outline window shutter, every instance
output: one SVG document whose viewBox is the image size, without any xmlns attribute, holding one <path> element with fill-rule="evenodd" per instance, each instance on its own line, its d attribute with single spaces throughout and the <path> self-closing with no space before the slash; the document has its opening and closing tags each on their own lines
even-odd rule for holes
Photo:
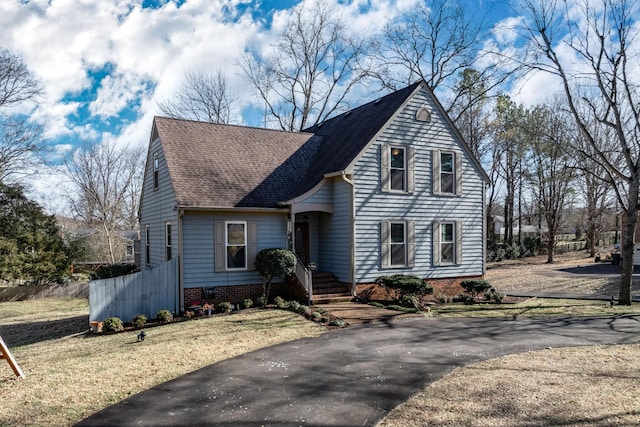
<svg viewBox="0 0 640 427">
<path fill-rule="evenodd" d="M 433 224 L 433 264 L 437 266 L 440 265 L 440 223 L 435 221 Z"/>
<path fill-rule="evenodd" d="M 381 224 L 381 268 L 390 268 L 390 221 L 382 221 Z"/>
<path fill-rule="evenodd" d="M 407 149 L 407 193 L 413 193 L 415 189 L 414 177 L 415 161 L 415 152 L 414 147 L 409 146 Z"/>
<path fill-rule="evenodd" d="M 253 271 L 251 270 L 255 270 L 254 265 L 255 258 L 257 254 L 258 250 L 258 240 L 257 225 L 257 221 L 248 221 L 248 230 L 247 237 L 248 241 L 247 244 L 248 248 L 247 269 Z"/>
<path fill-rule="evenodd" d="M 462 258 L 462 229 L 463 225 L 461 221 L 456 221 L 455 225 L 456 231 L 456 240 L 455 244 L 456 252 L 456 258 L 455 260 L 457 265 L 463 264 L 462 263 L 463 259 Z"/>
<path fill-rule="evenodd" d="M 407 221 L 407 267 L 414 267 L 415 265 L 415 221 Z"/>
<path fill-rule="evenodd" d="M 214 237 L 215 242 L 214 263 L 214 270 L 217 272 L 222 272 L 226 270 L 226 266 L 225 245 L 225 221 L 215 221 L 214 226 L 215 224 Z"/>
<path fill-rule="evenodd" d="M 389 148 L 388 144 L 384 144 L 380 146 L 381 148 L 381 168 L 380 172 L 381 180 L 381 190 L 384 192 L 388 192 L 390 189 L 390 174 L 389 165 L 390 159 L 389 152 Z"/>
<path fill-rule="evenodd" d="M 461 195 L 462 193 L 462 152 L 455 152 L 455 175 L 456 179 L 455 188 L 455 195 Z"/>
<path fill-rule="evenodd" d="M 433 194 L 439 194 L 441 190 L 440 179 L 440 150 L 432 150 L 432 164 L 433 172 L 432 170 L 433 180 Z"/>
</svg>

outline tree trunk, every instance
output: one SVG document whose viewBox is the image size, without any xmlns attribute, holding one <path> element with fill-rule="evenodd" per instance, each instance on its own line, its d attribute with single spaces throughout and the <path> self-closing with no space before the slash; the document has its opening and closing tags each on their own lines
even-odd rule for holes
<svg viewBox="0 0 640 427">
<path fill-rule="evenodd" d="M 638 193 L 640 185 L 640 178 L 636 176 L 629 186 L 628 205 L 625 211 L 622 234 L 621 238 L 622 242 L 622 271 L 619 290 L 619 304 L 626 305 L 631 305 L 631 288 L 633 277 L 633 269 L 634 239 L 637 221 L 638 211 Z"/>
</svg>

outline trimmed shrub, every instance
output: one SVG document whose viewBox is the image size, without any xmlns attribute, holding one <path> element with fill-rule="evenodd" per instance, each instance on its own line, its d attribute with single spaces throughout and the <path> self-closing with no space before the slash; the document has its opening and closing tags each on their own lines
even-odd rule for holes
<svg viewBox="0 0 640 427">
<path fill-rule="evenodd" d="M 489 301 L 493 301 L 497 303 L 501 303 L 504 299 L 506 295 L 503 292 L 499 291 L 492 287 L 492 288 L 487 290 L 484 292 L 484 296 L 485 300 Z"/>
<path fill-rule="evenodd" d="M 242 306 L 244 309 L 248 309 L 252 307 L 253 307 L 253 300 L 249 298 L 243 300 Z"/>
<path fill-rule="evenodd" d="M 225 302 L 220 302 L 217 307 L 217 311 L 221 313 L 227 313 L 231 312 L 231 303 L 227 301 L 223 301 Z"/>
<path fill-rule="evenodd" d="M 268 302 L 270 286 L 273 278 L 280 277 L 284 278 L 294 273 L 297 261 L 294 253 L 287 249 L 273 248 L 265 249 L 258 252 L 255 259 L 254 264 L 255 269 L 259 272 L 263 280 L 263 295 Z"/>
<path fill-rule="evenodd" d="M 316 311 L 314 311 L 311 315 L 310 317 L 312 321 L 316 322 L 320 322 L 322 318 L 322 314 Z"/>
<path fill-rule="evenodd" d="M 284 309 L 286 309 L 289 305 L 282 297 L 278 296 L 274 298 L 274 304 L 275 304 L 277 308 Z"/>
<path fill-rule="evenodd" d="M 298 311 L 300 308 L 300 303 L 296 301 L 292 301 L 290 302 L 289 302 L 288 306 L 291 311 L 298 312 Z"/>
<path fill-rule="evenodd" d="M 121 319 L 117 317 L 110 317 L 106 319 L 103 322 L 102 330 L 105 332 L 113 332 L 122 331 L 124 328 L 123 323 Z"/>
<path fill-rule="evenodd" d="M 420 307 L 420 303 L 418 299 L 415 295 L 404 295 L 401 301 L 400 301 L 402 306 L 412 308 L 418 309 Z"/>
<path fill-rule="evenodd" d="M 375 281 L 376 284 L 384 286 L 389 296 L 395 301 L 401 303 L 406 296 L 422 296 L 433 293 L 434 289 L 422 279 L 416 276 L 397 274 L 398 275 L 382 276 L 378 277 Z"/>
<path fill-rule="evenodd" d="M 334 318 L 329 324 L 329 326 L 343 327 L 347 324 L 346 323 L 343 319 L 338 318 Z"/>
<path fill-rule="evenodd" d="M 297 311 L 298 313 L 303 315 L 305 316 L 309 316 L 311 312 L 311 310 L 309 307 L 304 305 L 300 305 Z"/>
<path fill-rule="evenodd" d="M 483 293 L 488 290 L 493 288 L 488 281 L 479 279 L 471 279 L 469 280 L 463 280 L 460 284 L 464 291 L 469 297 L 471 301 L 475 301 L 478 295 Z"/>
<path fill-rule="evenodd" d="M 135 316 L 133 320 L 132 319 L 132 324 L 136 327 L 141 328 L 145 326 L 147 321 L 147 317 L 143 314 L 138 314 L 140 315 Z"/>
<path fill-rule="evenodd" d="M 266 296 L 267 295 L 261 295 L 261 296 L 257 298 L 256 302 L 257 306 L 262 307 L 266 307 L 268 300 Z"/>
<path fill-rule="evenodd" d="M 156 317 L 157 320 L 163 322 L 169 322 L 173 320 L 173 315 L 170 311 L 166 309 L 162 309 L 157 312 Z"/>
</svg>

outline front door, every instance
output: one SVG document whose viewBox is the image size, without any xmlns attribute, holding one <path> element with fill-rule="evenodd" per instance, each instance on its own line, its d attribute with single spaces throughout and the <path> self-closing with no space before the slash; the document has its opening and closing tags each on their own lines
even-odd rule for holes
<svg viewBox="0 0 640 427">
<path fill-rule="evenodd" d="M 309 223 L 305 222 L 295 222 L 295 252 L 305 266 L 309 264 L 310 260 L 309 247 Z"/>
</svg>

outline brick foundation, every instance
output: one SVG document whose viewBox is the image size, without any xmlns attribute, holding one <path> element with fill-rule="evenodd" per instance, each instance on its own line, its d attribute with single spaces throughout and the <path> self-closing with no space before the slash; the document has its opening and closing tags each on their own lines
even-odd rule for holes
<svg viewBox="0 0 640 427">
<path fill-rule="evenodd" d="M 434 288 L 433 294 L 427 296 L 425 300 L 436 301 L 439 296 L 454 297 L 461 295 L 464 291 L 460 285 L 463 280 L 476 279 L 483 279 L 485 276 L 474 276 L 470 277 L 437 279 L 426 279 L 427 283 Z M 356 285 L 356 295 L 361 298 L 368 301 L 380 301 L 389 300 L 390 298 L 384 287 L 371 283 L 364 283 Z"/>
<path fill-rule="evenodd" d="M 204 291 L 202 287 L 184 289 L 184 306 L 187 307 L 196 301 L 202 303 L 207 302 L 216 305 L 221 302 L 229 302 L 233 304 L 241 304 L 244 299 L 250 298 L 255 302 L 263 293 L 263 284 L 250 284 L 248 285 L 220 286 L 214 288 L 214 298 L 204 298 Z M 269 293 L 271 301 L 275 296 L 280 296 L 288 300 L 293 299 L 301 300 L 306 298 L 306 294 L 300 287 L 296 281 L 287 280 L 285 283 L 275 283 L 271 285 Z"/>
</svg>

